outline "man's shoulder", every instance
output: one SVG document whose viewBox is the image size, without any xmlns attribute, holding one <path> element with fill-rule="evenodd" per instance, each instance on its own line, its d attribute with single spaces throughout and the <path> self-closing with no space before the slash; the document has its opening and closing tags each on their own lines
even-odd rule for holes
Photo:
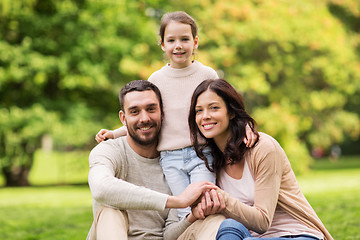
<svg viewBox="0 0 360 240">
<path fill-rule="evenodd" d="M 109 139 L 100 143 L 91 150 L 90 155 L 91 156 L 96 154 L 97 155 L 101 155 L 108 156 L 121 154 L 127 152 L 125 151 L 126 145 L 126 138 L 124 137 L 118 137 L 120 138 L 113 139 Z"/>
</svg>

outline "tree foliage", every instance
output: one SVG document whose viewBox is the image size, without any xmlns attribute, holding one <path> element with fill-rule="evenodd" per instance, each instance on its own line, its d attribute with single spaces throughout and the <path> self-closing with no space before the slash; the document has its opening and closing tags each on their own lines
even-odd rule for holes
<svg viewBox="0 0 360 240">
<path fill-rule="evenodd" d="M 192 11 L 201 23 L 203 36 L 199 48 L 206 47 L 207 59 L 224 72 L 225 78 L 242 91 L 247 101 L 248 106 L 259 125 L 259 129 L 273 135 L 282 145 L 289 156 L 296 171 L 305 171 L 310 160 L 309 150 L 316 146 L 327 150 L 334 144 L 341 144 L 346 137 L 356 140 L 360 133 L 359 102 L 355 103 L 352 98 L 359 99 L 360 81 L 359 42 L 359 29 L 354 23 L 359 21 L 359 13 L 349 8 L 359 10 L 360 4 L 350 0 L 345 4 L 338 1 L 226 1 L 204 1 L 198 6 L 207 11 Z"/>
<path fill-rule="evenodd" d="M 248 109 L 258 122 L 259 130 L 273 135 L 284 147 L 296 171 L 305 171 L 310 160 L 309 150 L 316 145 L 326 149 L 347 139 L 357 139 L 359 135 L 360 43 L 360 4 L 354 0 L 341 1 L 333 0 L 313 1 L 309 0 L 288 2 L 279 0 L 270 1 L 252 0 L 235 1 L 145 0 L 138 1 L 122 0 L 46 0 L 23 0 L 19 1 L 3 0 L 0 4 L 0 105 L 1 110 L 0 157 L 2 171 L 14 172 L 31 167 L 33 149 L 40 148 L 40 140 L 44 134 L 51 134 L 57 149 L 91 148 L 95 143 L 93 137 L 100 128 L 113 128 L 119 125 L 117 116 L 118 104 L 116 100 L 118 92 L 125 83 L 135 79 L 147 79 L 150 74 L 164 65 L 157 34 L 160 17 L 166 11 L 185 10 L 196 19 L 200 29 L 199 61 L 214 68 L 244 94 Z"/>
</svg>

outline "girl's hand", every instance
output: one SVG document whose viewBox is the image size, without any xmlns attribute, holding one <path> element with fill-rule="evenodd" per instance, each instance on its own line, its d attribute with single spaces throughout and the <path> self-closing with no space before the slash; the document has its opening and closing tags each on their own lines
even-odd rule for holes
<svg viewBox="0 0 360 240">
<path fill-rule="evenodd" d="M 246 126 L 246 135 L 243 141 L 248 148 L 252 147 L 255 143 L 257 139 L 257 135 L 253 132 L 248 123 Z"/>
<path fill-rule="evenodd" d="M 106 140 L 107 139 L 113 139 L 114 137 L 114 135 L 112 131 L 105 129 L 101 129 L 96 135 L 95 140 L 99 143 Z"/>
</svg>

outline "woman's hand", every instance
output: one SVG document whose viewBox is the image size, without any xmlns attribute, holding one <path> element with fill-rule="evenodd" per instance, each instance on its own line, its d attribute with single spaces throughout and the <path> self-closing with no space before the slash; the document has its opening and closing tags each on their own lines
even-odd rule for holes
<svg viewBox="0 0 360 240">
<path fill-rule="evenodd" d="M 204 192 L 210 191 L 210 190 L 214 189 L 218 189 L 218 187 L 214 184 L 210 182 L 204 181 L 201 181 L 190 184 L 180 195 L 176 196 L 169 196 L 165 207 L 168 208 L 185 208 L 195 203 L 202 194 Z"/>
<path fill-rule="evenodd" d="M 225 201 L 222 194 L 213 189 L 204 193 L 201 199 L 201 203 L 200 201 L 196 206 L 192 207 L 192 215 L 197 219 L 204 219 L 206 216 L 218 213 L 222 211 L 226 207 L 225 202 Z"/>
</svg>

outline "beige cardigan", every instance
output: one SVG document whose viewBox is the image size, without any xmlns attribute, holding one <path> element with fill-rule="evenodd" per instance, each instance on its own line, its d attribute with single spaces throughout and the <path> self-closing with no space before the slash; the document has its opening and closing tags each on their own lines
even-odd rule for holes
<svg viewBox="0 0 360 240">
<path fill-rule="evenodd" d="M 260 137 L 258 142 L 251 150 L 246 153 L 245 158 L 255 181 L 255 185 L 254 206 L 249 206 L 232 197 L 227 193 L 222 190 L 219 190 L 224 196 L 226 203 L 226 209 L 223 211 L 225 216 L 236 220 L 242 223 L 245 227 L 261 234 L 268 230 L 272 222 L 276 206 L 278 205 L 295 218 L 299 220 L 307 226 L 318 231 L 322 232 L 324 236 L 324 240 L 329 240 L 333 239 L 306 199 L 301 191 L 289 161 L 285 153 L 278 142 L 270 136 L 260 132 Z"/>
</svg>

